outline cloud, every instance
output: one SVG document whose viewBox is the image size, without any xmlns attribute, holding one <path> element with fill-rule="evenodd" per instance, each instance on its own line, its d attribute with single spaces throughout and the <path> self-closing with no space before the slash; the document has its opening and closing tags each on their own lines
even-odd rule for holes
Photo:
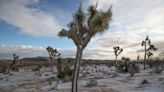
<svg viewBox="0 0 164 92">
<path fill-rule="evenodd" d="M 3 59 L 12 59 L 12 54 L 15 53 L 20 56 L 20 58 L 26 57 L 30 57 L 43 56 L 47 56 L 48 55 L 46 51 L 43 47 L 33 47 L 29 45 L 25 46 L 27 45 L 17 46 L 2 45 L 1 43 L 0 48 L 0 52 L 1 50 L 0 54 L 0 58 Z"/>
<path fill-rule="evenodd" d="M 98 9 L 107 10 L 112 3 L 113 5 L 112 11 L 113 15 L 112 21 L 108 30 L 102 34 L 99 34 L 94 37 L 89 44 L 90 44 L 94 47 L 84 49 L 83 58 L 100 59 L 114 59 L 113 46 L 121 46 L 124 50 L 119 57 L 119 58 L 123 56 L 129 57 L 136 60 L 137 55 L 143 56 L 142 48 L 141 43 L 145 38 L 148 34 L 153 44 L 159 49 L 159 53 L 163 53 L 161 52 L 164 51 L 164 25 L 163 27 L 164 21 L 164 0 L 155 0 L 157 1 L 151 0 L 86 0 L 85 8 L 92 4 L 96 5 L 96 1 L 98 1 Z M 38 36 L 52 36 L 56 35 L 61 28 L 62 28 L 57 18 L 36 8 L 30 8 L 26 6 L 40 2 L 39 0 L 0 0 L 0 13 L 0 19 L 5 21 L 20 28 L 22 32 L 33 35 Z M 20 53 L 20 55 L 24 56 L 47 56 L 45 48 L 39 49 L 38 47 L 26 46 L 1 46 L 0 51 L 5 51 L 0 53 L 0 57 L 1 56 L 9 55 L 9 53 Z M 76 52 L 76 48 L 65 49 L 59 48 L 64 58 L 65 57 L 75 57 Z M 33 53 L 33 55 L 30 54 Z"/>
<path fill-rule="evenodd" d="M 40 47 L 35 47 L 28 45 L 16 46 L 12 46 L 1 44 L 0 47 L 0 59 L 12 59 L 12 54 L 15 53 L 21 57 L 19 58 L 29 57 L 33 57 L 42 56 L 47 57 L 48 55 L 47 50 L 46 52 L 46 48 Z M 86 59 L 107 59 L 114 58 L 113 55 L 113 53 L 106 49 L 98 48 L 88 48 L 84 50 L 83 58 Z M 76 54 L 76 48 L 71 48 L 67 49 L 57 48 L 61 54 L 61 57 L 66 58 L 75 58 Z"/>
<path fill-rule="evenodd" d="M 143 49 L 141 46 L 142 39 L 143 41 L 147 35 L 149 36 L 153 44 L 155 44 L 156 47 L 159 48 L 159 52 L 161 52 L 164 48 L 163 44 L 164 40 L 164 25 L 163 27 L 164 21 L 164 17 L 163 19 L 164 13 L 164 1 L 162 0 L 155 0 L 157 1 L 151 0 L 141 0 L 143 1 L 135 0 L 98 0 L 99 4 L 98 3 L 98 8 L 104 10 L 108 9 L 108 8 L 112 3 L 113 5 L 112 9 L 113 15 L 112 22 L 110 23 L 110 27 L 105 33 L 98 35 L 94 38 L 92 39 L 91 44 L 93 44 L 95 48 L 96 47 L 102 48 L 106 49 L 111 48 L 114 46 L 121 46 L 124 50 L 124 55 L 129 57 L 135 59 L 137 55 L 142 55 L 142 53 L 137 51 Z M 95 4 L 95 2 L 94 0 L 90 0 L 89 2 L 88 0 L 88 5 Z"/>
<path fill-rule="evenodd" d="M 0 20 L 2 20 L 19 28 L 21 32 L 32 35 L 37 36 L 53 36 L 53 37 L 58 34 L 58 31 L 60 31 L 62 27 L 61 26 L 59 22 L 60 21 L 55 18 L 57 17 L 55 17 L 50 14 L 44 12 L 39 9 L 35 8 L 27 7 L 30 5 L 36 4 L 39 3 L 40 0 L 0 0 Z"/>
</svg>

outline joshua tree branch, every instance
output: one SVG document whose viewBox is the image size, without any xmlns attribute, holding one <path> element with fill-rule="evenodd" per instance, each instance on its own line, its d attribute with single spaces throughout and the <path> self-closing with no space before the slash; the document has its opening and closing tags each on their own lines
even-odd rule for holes
<svg viewBox="0 0 164 92">
<path fill-rule="evenodd" d="M 58 36 L 62 37 L 66 37 L 71 38 L 71 33 L 70 32 L 65 30 L 66 29 L 62 29 L 59 33 Z"/>
</svg>

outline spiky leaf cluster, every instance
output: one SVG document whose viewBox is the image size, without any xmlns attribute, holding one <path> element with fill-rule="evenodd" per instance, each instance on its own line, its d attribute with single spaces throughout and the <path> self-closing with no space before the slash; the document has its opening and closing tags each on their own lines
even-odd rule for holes
<svg viewBox="0 0 164 92">
<path fill-rule="evenodd" d="M 93 36 L 97 33 L 105 31 L 108 27 L 112 16 L 111 7 L 106 12 L 100 11 L 97 10 L 97 3 L 96 6 L 93 6 L 93 5 L 88 8 L 88 12 L 87 14 L 83 12 L 81 5 L 80 6 L 78 10 L 73 17 L 73 21 L 69 24 L 69 30 L 63 29 L 60 31 L 58 35 L 62 37 L 67 37 L 73 40 L 76 45 L 76 46 L 81 47 L 84 49 L 90 40 L 92 36 Z"/>
<path fill-rule="evenodd" d="M 152 56 L 154 54 L 150 51 L 148 51 L 147 54 L 148 58 Z"/>
<path fill-rule="evenodd" d="M 118 56 L 122 51 L 123 53 L 123 49 L 118 46 L 114 47 L 113 47 L 115 55 L 116 56 Z"/>
<path fill-rule="evenodd" d="M 14 52 L 13 57 L 13 65 L 16 65 L 18 62 L 19 56 L 17 56 Z"/>
<path fill-rule="evenodd" d="M 150 51 L 156 51 L 157 49 L 151 42 L 150 38 L 147 36 L 144 42 L 143 40 L 141 45 L 144 46 L 145 46 L 147 43 L 149 47 L 147 48 L 146 49 L 146 53 L 148 57 L 152 56 L 154 54 Z"/>
<path fill-rule="evenodd" d="M 60 54 L 57 49 L 53 49 L 53 48 L 49 46 L 48 45 L 47 50 L 51 58 L 54 57 L 55 58 L 60 56 Z"/>
</svg>

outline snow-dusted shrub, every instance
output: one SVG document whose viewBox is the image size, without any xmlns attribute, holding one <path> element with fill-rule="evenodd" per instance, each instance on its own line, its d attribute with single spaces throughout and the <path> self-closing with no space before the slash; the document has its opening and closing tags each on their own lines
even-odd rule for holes
<svg viewBox="0 0 164 92">
<path fill-rule="evenodd" d="M 117 72 L 113 73 L 112 74 L 112 78 L 117 77 L 118 76 Z"/>
<path fill-rule="evenodd" d="M 145 78 L 142 82 L 142 84 L 149 84 L 148 80 L 146 79 Z"/>
<path fill-rule="evenodd" d="M 162 65 L 160 66 L 156 66 L 154 69 L 156 73 L 161 73 L 163 70 L 163 66 Z"/>
<path fill-rule="evenodd" d="M 154 60 L 154 61 L 149 62 L 149 66 L 151 64 L 154 72 L 157 73 L 161 73 L 164 69 L 164 65 L 162 61 L 158 60 Z"/>
<path fill-rule="evenodd" d="M 32 71 L 39 71 L 41 67 L 42 66 L 34 66 L 32 69 Z"/>
<path fill-rule="evenodd" d="M 8 68 L 6 67 L 0 67 L 0 73 L 5 73 L 6 72 Z"/>
<path fill-rule="evenodd" d="M 70 81 L 72 77 L 73 71 L 71 68 L 70 62 L 67 62 L 67 65 L 65 61 L 65 64 L 60 61 L 62 60 L 58 59 L 57 68 L 58 72 L 57 77 L 65 80 L 66 81 Z"/>
<path fill-rule="evenodd" d="M 126 61 L 123 63 L 119 63 L 117 67 L 118 71 L 123 73 L 127 73 L 125 72 L 130 73 L 131 77 L 133 77 L 135 73 L 139 72 L 139 66 L 136 64 L 132 62 L 128 62 Z"/>
<path fill-rule="evenodd" d="M 89 81 L 88 81 L 86 85 L 86 87 L 88 87 L 97 86 L 98 82 L 97 84 L 97 80 L 93 79 Z"/>
</svg>

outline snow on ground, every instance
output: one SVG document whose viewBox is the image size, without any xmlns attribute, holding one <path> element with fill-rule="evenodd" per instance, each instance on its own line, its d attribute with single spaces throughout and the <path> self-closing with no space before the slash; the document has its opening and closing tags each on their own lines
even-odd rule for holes
<svg viewBox="0 0 164 92">
<path fill-rule="evenodd" d="M 129 73 L 120 73 L 116 72 L 116 68 L 112 66 L 113 67 L 109 67 L 105 65 L 88 65 L 84 67 L 81 67 L 81 71 L 79 83 L 79 92 L 164 92 L 164 72 L 160 73 L 154 73 L 152 69 L 148 68 L 147 70 L 140 69 L 140 73 L 136 73 L 132 78 Z M 71 86 L 71 82 L 65 82 L 62 80 L 57 79 L 56 74 L 56 68 L 53 69 L 53 72 L 50 72 L 50 68 L 43 67 L 38 71 L 32 71 L 29 69 L 22 69 L 21 68 L 19 72 L 12 72 L 9 74 L 4 74 L 0 73 L 0 92 L 70 92 Z M 98 83 L 97 84 L 92 86 L 88 86 L 89 81 L 90 81 L 93 80 Z M 142 84 L 143 80 L 144 80 L 147 79 L 148 83 L 149 84 Z M 51 82 L 47 80 L 52 77 L 54 77 L 54 79 L 51 84 Z M 54 88 L 56 85 L 57 89 Z"/>
</svg>

